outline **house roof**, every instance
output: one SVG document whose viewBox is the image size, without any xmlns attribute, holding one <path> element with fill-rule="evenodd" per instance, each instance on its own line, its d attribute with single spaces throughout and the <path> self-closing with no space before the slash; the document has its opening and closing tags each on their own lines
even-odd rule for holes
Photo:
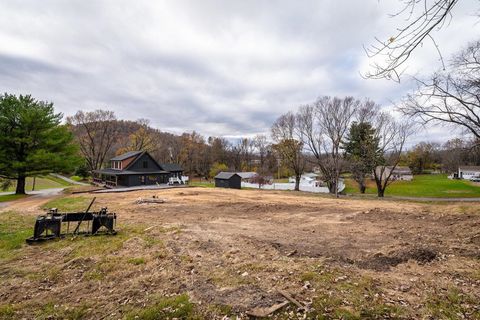
<svg viewBox="0 0 480 320">
<path fill-rule="evenodd" d="M 240 175 L 234 172 L 221 172 L 219 173 L 213 178 L 218 179 L 229 179 L 233 176 L 236 175 L 240 177 Z"/>
<path fill-rule="evenodd" d="M 163 163 L 159 165 L 165 170 L 173 172 L 178 171 L 183 171 L 182 167 L 178 164 L 170 163 Z"/>
<path fill-rule="evenodd" d="M 255 172 L 235 172 L 243 179 L 250 179 L 258 175 L 257 174 L 256 172 Z"/>
<path fill-rule="evenodd" d="M 459 170 L 467 170 L 476 171 L 480 171 L 480 166 L 459 166 Z"/>
<path fill-rule="evenodd" d="M 397 174 L 401 174 L 412 175 L 412 172 L 410 168 L 405 166 L 397 166 L 393 171 L 393 173 Z M 385 167 L 389 170 L 393 170 L 391 169 L 394 167 L 390 166 Z M 378 170 L 383 167 L 381 166 L 377 166 L 376 169 L 377 170 Z"/>
<path fill-rule="evenodd" d="M 410 168 L 405 166 L 397 166 L 393 171 L 394 173 L 401 174 L 410 174 L 412 173 Z"/>
<path fill-rule="evenodd" d="M 118 175 L 142 175 L 161 174 L 168 174 L 169 172 L 170 171 L 156 170 L 148 171 L 144 172 L 127 170 L 120 170 L 108 168 L 108 169 L 95 170 L 92 172 L 97 173 L 103 174 Z"/>
<path fill-rule="evenodd" d="M 137 156 L 143 152 L 141 151 L 130 151 L 123 154 L 117 156 L 113 158 L 111 158 L 111 161 L 121 161 L 130 158 L 134 156 Z"/>
</svg>

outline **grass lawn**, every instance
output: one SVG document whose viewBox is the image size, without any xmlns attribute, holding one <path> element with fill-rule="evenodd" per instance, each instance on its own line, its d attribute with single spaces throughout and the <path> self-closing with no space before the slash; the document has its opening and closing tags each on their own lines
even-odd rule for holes
<svg viewBox="0 0 480 320">
<path fill-rule="evenodd" d="M 61 179 L 51 176 L 38 176 L 40 177 L 36 177 L 35 190 L 39 190 L 55 188 L 59 188 L 67 186 L 70 186 L 71 184 Z M 32 191 L 33 181 L 33 177 L 27 177 L 26 182 L 26 187 L 25 189 L 28 193 L 28 191 Z M 16 185 L 16 181 L 14 181 L 10 187 L 6 190 L 4 191 L 15 191 Z"/>
<path fill-rule="evenodd" d="M 447 178 L 447 175 L 443 174 L 438 174 L 436 175 L 415 175 L 413 181 L 396 181 L 387 187 L 385 195 L 390 196 L 421 197 L 446 198 L 465 198 L 480 197 L 480 186 L 475 185 L 471 182 L 463 180 L 452 180 Z M 351 179 L 346 179 L 346 185 L 345 192 L 348 194 L 358 194 L 359 190 L 356 182 Z M 374 181 L 368 180 L 366 194 L 376 194 L 376 187 Z"/>
<path fill-rule="evenodd" d="M 62 212 L 82 211 L 86 210 L 88 206 L 93 199 L 89 197 L 63 197 L 61 198 L 57 198 L 46 203 L 42 207 L 42 209 L 46 209 L 55 208 Z M 95 202 L 94 205 L 95 207 Z"/>
<path fill-rule="evenodd" d="M 28 196 L 26 195 L 20 195 L 10 194 L 8 195 L 4 195 L 0 196 L 0 202 L 4 202 L 11 201 L 19 199 L 26 197 Z"/>
<path fill-rule="evenodd" d="M 215 186 L 214 183 L 205 181 L 191 181 L 187 184 L 190 186 L 200 187 L 213 188 Z"/>
</svg>

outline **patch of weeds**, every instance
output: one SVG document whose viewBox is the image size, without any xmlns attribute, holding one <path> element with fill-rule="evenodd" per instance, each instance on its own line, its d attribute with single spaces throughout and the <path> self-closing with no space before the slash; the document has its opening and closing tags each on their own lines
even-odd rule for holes
<svg viewBox="0 0 480 320">
<path fill-rule="evenodd" d="M 96 269 L 89 271 L 86 273 L 85 274 L 85 278 L 88 280 L 98 280 L 96 281 L 103 280 L 105 277 L 105 275 L 100 271 Z"/>
<path fill-rule="evenodd" d="M 58 250 L 67 246 L 71 247 L 71 250 L 65 258 L 65 262 L 66 262 L 74 258 L 83 257 L 89 257 L 97 255 L 103 256 L 121 249 L 124 241 L 128 239 L 130 234 L 128 230 L 121 229 L 123 230 L 118 231 L 116 235 L 105 235 L 81 236 L 73 237 L 70 235 L 61 240 L 42 244 L 47 249 Z"/>
<path fill-rule="evenodd" d="M 172 318 L 189 320 L 200 319 L 195 313 L 194 304 L 190 302 L 188 294 L 183 294 L 174 297 L 158 298 L 152 305 L 130 311 L 125 318 L 127 320 L 147 320 L 174 319 Z"/>
<path fill-rule="evenodd" d="M 60 211 L 65 212 L 69 212 L 82 211 L 86 210 L 88 206 L 92 200 L 92 198 L 79 196 L 80 197 L 76 197 L 68 196 L 54 199 L 48 202 L 42 206 L 42 209 L 56 208 Z"/>
<path fill-rule="evenodd" d="M 259 272 L 264 271 L 269 267 L 264 264 L 258 263 L 248 263 L 241 265 L 239 268 L 240 272 L 243 273 L 244 271 L 249 272 Z"/>
<path fill-rule="evenodd" d="M 121 271 L 125 266 L 123 258 L 112 256 L 107 257 L 109 258 L 105 258 L 95 264 L 94 268 L 86 273 L 85 277 L 90 280 L 102 280 L 106 278 L 109 274 L 117 271 Z"/>
<path fill-rule="evenodd" d="M 145 246 L 146 248 L 150 248 L 159 246 L 162 247 L 164 246 L 163 241 L 151 235 L 146 234 L 148 235 L 143 236 L 143 238 L 145 241 Z"/>
<path fill-rule="evenodd" d="M 18 252 L 25 244 L 25 239 L 33 235 L 33 230 L 35 218 L 30 216 L 23 215 L 12 211 L 0 213 L 0 260 L 9 260 L 14 258 Z"/>
<path fill-rule="evenodd" d="M 249 277 L 243 277 L 236 272 L 231 271 L 225 268 L 220 269 L 212 271 L 210 279 L 216 286 L 221 287 L 237 287 L 243 285 L 252 283 L 252 279 Z"/>
<path fill-rule="evenodd" d="M 141 257 L 136 257 L 138 258 L 131 258 L 126 261 L 129 263 L 135 265 L 141 265 L 146 263 L 146 260 L 145 259 Z"/>
<path fill-rule="evenodd" d="M 191 263 L 194 261 L 192 257 L 189 255 L 181 255 L 180 258 L 182 262 Z"/>
<path fill-rule="evenodd" d="M 61 268 L 57 266 L 53 266 L 49 268 L 44 274 L 49 281 L 53 281 L 54 282 L 58 281 L 63 273 Z"/>
<path fill-rule="evenodd" d="M 476 270 L 470 273 L 466 276 L 473 280 L 478 281 L 480 281 L 480 270 Z"/>
<path fill-rule="evenodd" d="M 449 288 L 443 292 L 430 296 L 425 304 L 428 314 L 435 319 L 480 319 L 480 309 L 478 309 L 478 298 L 463 292 L 456 288 Z"/>
<path fill-rule="evenodd" d="M 11 304 L 3 304 L 5 305 L 0 305 L 0 318 L 1 320 L 5 319 L 13 319 L 15 314 L 15 309 L 13 305 Z"/>
<path fill-rule="evenodd" d="M 369 277 L 346 274 L 337 269 L 330 269 L 320 266 L 316 266 L 313 271 L 306 272 L 300 276 L 302 281 L 309 281 L 316 290 L 318 295 L 313 302 L 314 311 L 310 312 L 309 317 L 313 318 L 317 317 L 321 318 L 350 319 L 394 319 L 399 318 L 404 314 L 405 310 L 400 306 L 392 306 L 382 299 L 381 291 L 373 279 Z"/>
<path fill-rule="evenodd" d="M 76 320 L 85 319 L 88 309 L 87 305 L 74 306 L 74 307 L 57 304 L 51 301 L 42 305 L 40 309 L 36 312 L 35 319 L 40 320 L 49 320 L 53 319 L 58 320 L 62 319 L 69 320 Z"/>
<path fill-rule="evenodd" d="M 159 259 L 163 259 L 167 258 L 168 254 L 167 250 L 162 249 L 160 250 L 155 252 L 154 254 L 154 258 Z"/>
<path fill-rule="evenodd" d="M 179 226 L 173 226 L 169 227 L 160 227 L 159 229 L 161 233 L 168 233 L 177 234 L 181 233 L 182 230 L 181 229 Z"/>
<path fill-rule="evenodd" d="M 225 316 L 229 317 L 233 315 L 233 311 L 231 306 L 223 304 L 216 304 L 209 306 L 208 311 L 214 315 L 218 315 Z"/>
</svg>

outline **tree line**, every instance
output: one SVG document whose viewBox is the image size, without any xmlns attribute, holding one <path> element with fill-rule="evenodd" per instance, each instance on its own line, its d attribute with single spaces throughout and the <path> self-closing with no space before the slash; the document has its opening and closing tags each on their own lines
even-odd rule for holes
<svg viewBox="0 0 480 320">
<path fill-rule="evenodd" d="M 317 169 L 331 192 L 337 195 L 340 175 L 349 171 L 361 190 L 365 190 L 365 179 L 372 177 L 376 183 L 378 196 L 383 196 L 391 180 L 392 171 L 387 169 L 406 164 L 416 173 L 432 170 L 455 171 L 460 164 L 480 165 L 480 41 L 470 44 L 454 56 L 445 68 L 424 79 L 417 79 L 418 88 L 402 100 L 396 109 L 404 115 L 399 118 L 394 118 L 369 99 L 324 96 L 309 104 L 303 105 L 280 116 L 272 125 L 269 136 L 261 135 L 230 140 L 220 137 L 205 137 L 196 132 L 187 132 L 180 135 L 171 134 L 151 127 L 148 120 L 129 121 L 118 119 L 112 110 L 80 111 L 63 121 L 63 114 L 55 113 L 52 102 L 39 101 L 28 95 L 14 95 L 6 93 L 0 97 L 0 182 L 5 189 L 13 179 L 17 181 L 16 193 L 25 193 L 25 177 L 53 172 L 70 172 L 74 170 L 80 175 L 86 176 L 93 170 L 100 169 L 114 155 L 133 150 L 147 150 L 160 162 L 173 162 L 181 164 L 188 175 L 209 178 L 221 170 L 244 171 L 255 171 L 264 176 L 295 177 L 297 191 L 302 173 Z M 406 150 L 407 140 L 415 131 L 417 125 L 435 124 L 459 130 L 465 138 L 451 140 L 442 145 L 427 142 L 419 144 L 410 150 Z"/>
</svg>

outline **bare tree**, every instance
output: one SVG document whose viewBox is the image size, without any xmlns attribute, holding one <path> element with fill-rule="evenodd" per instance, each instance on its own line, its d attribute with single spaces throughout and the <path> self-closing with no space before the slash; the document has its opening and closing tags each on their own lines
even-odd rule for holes
<svg viewBox="0 0 480 320">
<path fill-rule="evenodd" d="M 67 118 L 67 122 L 70 126 L 80 146 L 81 151 L 86 160 L 87 166 L 90 171 L 100 169 L 104 163 L 107 155 L 118 138 L 117 136 L 116 117 L 113 111 L 101 110 L 95 110 L 97 111 L 87 112 L 79 111 L 73 116 Z"/>
<path fill-rule="evenodd" d="M 407 139 L 413 132 L 413 126 L 407 122 L 398 122 L 391 116 L 386 113 L 380 113 L 376 118 L 375 124 L 374 122 L 376 139 L 378 139 L 378 147 L 380 154 L 380 160 L 373 173 L 377 188 L 378 197 L 384 197 L 386 188 L 391 184 L 393 171 L 397 168 L 399 162 Z"/>
<path fill-rule="evenodd" d="M 344 163 L 341 151 L 341 144 L 348 130 L 349 126 L 362 101 L 349 97 L 342 98 L 324 96 L 316 101 L 314 105 L 305 105 L 300 107 L 297 116 L 297 134 L 303 142 L 307 150 L 312 153 L 322 173 L 324 179 L 327 183 L 330 192 L 338 196 L 338 189 L 340 174 Z"/>
<path fill-rule="evenodd" d="M 299 186 L 301 177 L 304 172 L 306 164 L 306 160 L 303 151 L 303 142 L 299 140 L 295 139 L 295 132 L 297 125 L 296 116 L 290 112 L 279 117 L 272 126 L 271 131 L 273 140 L 277 143 L 273 145 L 273 148 L 283 163 L 294 172 L 295 178 L 295 191 L 299 191 Z"/>
<path fill-rule="evenodd" d="M 480 41 L 471 44 L 468 48 L 464 50 L 454 58 L 449 72 L 438 72 L 433 75 L 429 81 L 417 80 L 419 85 L 417 90 L 412 94 L 408 95 L 404 102 L 399 109 L 406 115 L 414 117 L 424 124 L 432 123 L 443 124 L 450 124 L 462 129 L 477 138 L 480 138 Z"/>
<path fill-rule="evenodd" d="M 456 0 L 401 0 L 404 4 L 403 8 L 398 12 L 392 15 L 393 17 L 406 16 L 406 25 L 397 28 L 396 34 L 385 40 L 375 39 L 376 43 L 366 50 L 367 55 L 373 60 L 371 66 L 373 70 L 365 75 L 369 78 L 385 78 L 400 81 L 401 74 L 404 72 L 403 66 L 417 48 L 423 44 L 425 40 L 430 40 L 436 48 L 441 60 L 443 61 L 440 51 L 432 35 L 434 31 L 439 30 L 447 23 L 454 7 L 460 1 Z"/>
<path fill-rule="evenodd" d="M 255 136 L 253 140 L 253 144 L 256 150 L 257 156 L 258 154 L 260 164 L 259 169 L 260 172 L 263 173 L 265 172 L 266 159 L 268 151 L 270 144 L 267 139 L 266 135 L 260 134 Z"/>
</svg>

